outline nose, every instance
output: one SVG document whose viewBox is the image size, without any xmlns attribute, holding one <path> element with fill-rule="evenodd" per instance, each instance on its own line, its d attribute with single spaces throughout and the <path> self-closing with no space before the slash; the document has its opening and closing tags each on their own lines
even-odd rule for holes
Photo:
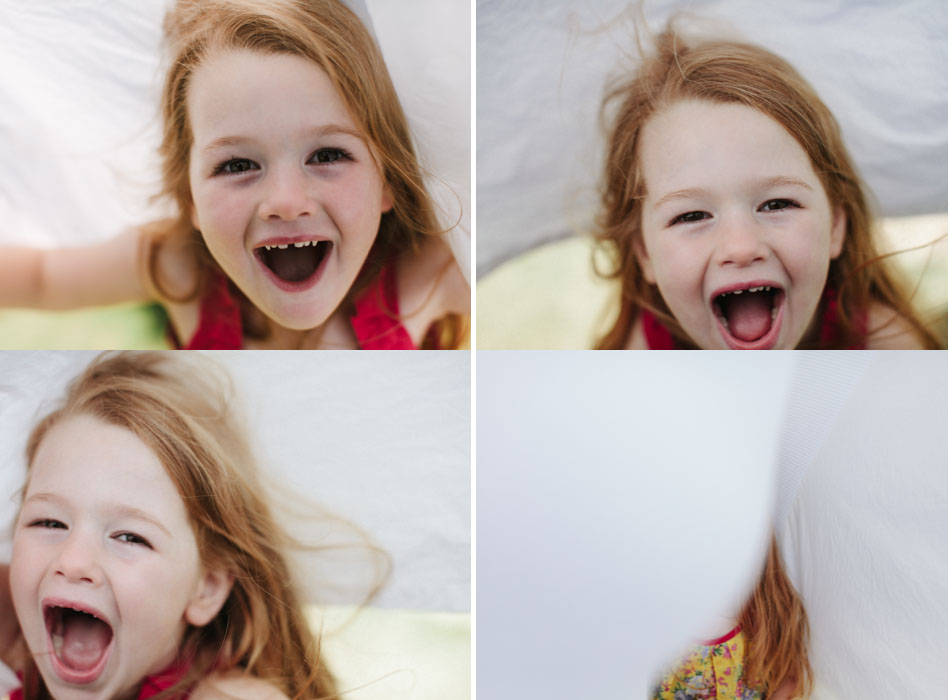
<svg viewBox="0 0 948 700">
<path fill-rule="evenodd" d="M 265 177 L 263 184 L 264 189 L 258 212 L 260 219 L 267 221 L 290 221 L 313 213 L 314 205 L 310 195 L 311 184 L 298 164 L 288 164 L 273 166 Z"/>
<path fill-rule="evenodd" d="M 99 584 L 103 577 L 100 565 L 100 551 L 92 537 L 73 530 L 62 544 L 58 558 L 55 563 L 56 574 L 64 578 L 71 583 L 83 583 L 95 585 Z"/>
<path fill-rule="evenodd" d="M 769 250 L 763 238 L 763 234 L 757 222 L 751 217 L 743 217 L 735 216 L 728 220 L 722 221 L 718 228 L 718 236 L 716 252 L 716 261 L 719 266 L 726 266 L 745 267 L 757 262 L 763 262 L 769 255 Z"/>
</svg>

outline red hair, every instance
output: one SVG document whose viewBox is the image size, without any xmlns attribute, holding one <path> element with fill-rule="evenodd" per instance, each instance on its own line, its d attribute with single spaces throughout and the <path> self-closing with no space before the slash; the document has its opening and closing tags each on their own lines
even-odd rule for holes
<svg viewBox="0 0 948 700">
<path fill-rule="evenodd" d="M 842 253 L 830 263 L 827 283 L 837 290 L 840 310 L 840 330 L 833 346 L 842 348 L 865 345 L 866 337 L 880 328 L 864 328 L 865 315 L 874 304 L 893 310 L 908 322 L 920 343 L 933 350 L 939 347 L 938 339 L 921 319 L 891 271 L 886 256 L 879 254 L 873 241 L 873 220 L 866 193 L 842 139 L 837 121 L 812 88 L 793 67 L 773 53 L 753 45 L 731 41 L 687 42 L 670 24 L 656 39 L 654 54 L 645 57 L 636 75 L 609 90 L 603 103 L 603 116 L 617 104 L 610 120 L 602 192 L 602 208 L 597 221 L 597 239 L 612 256 L 613 266 L 603 276 L 621 280 L 621 297 L 618 318 L 598 344 L 599 349 L 624 348 L 642 310 L 648 310 L 665 325 L 682 346 L 695 347 L 665 303 L 657 287 L 646 280 L 635 250 L 642 245 L 641 204 L 646 192 L 639 156 L 639 135 L 647 121 L 678 100 L 694 100 L 745 105 L 762 112 L 784 127 L 806 152 L 832 206 L 841 207 L 848 220 Z"/>
<path fill-rule="evenodd" d="M 793 682 L 793 697 L 808 697 L 812 689 L 812 670 L 809 663 L 807 650 L 808 638 L 808 622 L 803 604 L 786 574 L 775 538 L 772 538 L 763 571 L 755 589 L 739 615 L 739 621 L 745 640 L 744 679 L 748 685 L 759 688 L 769 695 L 786 682 Z"/>
</svg>

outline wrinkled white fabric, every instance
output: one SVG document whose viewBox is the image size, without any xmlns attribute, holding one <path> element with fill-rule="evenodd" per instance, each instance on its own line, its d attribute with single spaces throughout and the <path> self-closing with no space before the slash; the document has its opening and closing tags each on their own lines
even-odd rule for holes
<svg viewBox="0 0 948 700">
<path fill-rule="evenodd" d="M 945 407 L 948 394 L 948 356 L 944 353 L 875 353 L 840 409 L 836 421 L 814 455 L 778 538 L 791 579 L 803 598 L 812 631 L 810 657 L 816 681 L 814 700 L 932 698 L 945 694 L 941 671 L 948 646 L 948 460 L 945 439 Z"/>
<path fill-rule="evenodd" d="M 0 245 L 71 246 L 105 240 L 167 211 L 147 200 L 159 190 L 159 166 L 155 150 L 159 142 L 159 101 L 164 62 L 161 52 L 161 20 L 171 0 L 112 0 L 106 3 L 92 0 L 0 0 L 0 156 L 0 174 Z M 416 0 L 394 3 L 377 0 L 349 0 L 356 12 L 366 18 L 378 39 L 411 128 L 433 194 L 441 207 L 445 230 L 453 227 L 447 237 L 465 275 L 469 275 L 471 226 L 470 149 L 470 6 L 464 1 Z"/>
<path fill-rule="evenodd" d="M 607 78 L 631 72 L 637 61 L 633 4 L 625 0 L 563 0 L 553 3 L 478 0 L 477 7 L 477 70 L 478 276 L 521 251 L 587 229 L 595 212 L 604 148 L 598 113 Z M 762 3 L 751 0 L 651 0 L 642 4 L 650 27 L 657 32 L 671 13 L 679 10 L 712 20 L 712 29 L 765 46 L 791 62 L 815 88 L 840 123 L 849 151 L 887 216 L 948 212 L 948 127 L 944 115 L 948 114 L 948 42 L 948 5 L 941 0 L 857 3 L 850 0 L 805 0 L 783 3 Z"/>
</svg>

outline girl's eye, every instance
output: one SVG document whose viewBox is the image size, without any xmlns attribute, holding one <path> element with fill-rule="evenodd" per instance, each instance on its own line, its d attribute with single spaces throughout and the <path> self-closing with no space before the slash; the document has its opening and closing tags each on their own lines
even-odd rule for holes
<svg viewBox="0 0 948 700">
<path fill-rule="evenodd" d="M 342 149 L 336 148 L 324 148 L 315 152 L 310 158 L 310 162 L 318 164 L 328 164 L 343 160 L 351 159 L 350 154 Z"/>
<path fill-rule="evenodd" d="M 761 205 L 760 210 L 765 211 L 778 211 L 792 207 L 800 207 L 797 203 L 792 200 L 786 199 L 774 199 L 768 201 Z"/>
<path fill-rule="evenodd" d="M 32 527 L 48 529 L 66 529 L 66 525 L 57 520 L 51 519 L 37 519 L 30 522 L 28 527 Z"/>
<path fill-rule="evenodd" d="M 212 174 L 238 174 L 260 168 L 254 162 L 243 158 L 235 158 L 223 162 L 217 165 Z"/>
<path fill-rule="evenodd" d="M 142 545 L 150 549 L 152 548 L 149 542 L 145 538 L 130 532 L 123 532 L 113 536 L 116 540 L 130 544 Z"/>
<path fill-rule="evenodd" d="M 688 223 L 700 221 L 710 216 L 709 213 L 702 211 L 691 211 L 674 217 L 669 223 L 669 225 L 674 225 L 680 223 Z"/>
</svg>

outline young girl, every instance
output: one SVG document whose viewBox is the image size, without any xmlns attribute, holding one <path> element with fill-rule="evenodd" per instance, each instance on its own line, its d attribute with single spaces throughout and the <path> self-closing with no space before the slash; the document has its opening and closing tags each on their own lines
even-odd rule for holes
<svg viewBox="0 0 948 700">
<path fill-rule="evenodd" d="M 695 698 L 716 698 L 720 700 L 785 700 L 808 697 L 812 687 L 812 675 L 807 654 L 808 623 L 803 605 L 785 573 L 775 539 L 772 539 L 763 570 L 753 593 L 737 617 L 731 630 L 719 638 L 699 643 L 681 661 L 678 665 L 661 679 L 652 692 L 652 700 L 680 700 Z"/>
<path fill-rule="evenodd" d="M 445 241 L 417 161 L 407 123 L 377 45 L 359 19 L 339 0 L 288 0 L 266 3 L 253 0 L 179 0 L 166 17 L 165 33 L 171 59 L 162 97 L 162 192 L 178 211 L 175 219 L 153 223 L 108 242 L 83 249 L 47 251 L 10 249 L 0 251 L 0 305 L 58 309 L 156 299 L 168 312 L 172 344 L 188 348 L 450 348 L 466 342 L 470 290 Z"/>
<path fill-rule="evenodd" d="M 277 527 L 261 491 L 250 450 L 229 406 L 228 395 L 209 366 L 189 367 L 165 353 L 102 356 L 71 384 L 62 407 L 39 421 L 27 443 L 28 472 L 15 525 L 9 581 L 12 599 L 28 655 L 1 649 L 4 661 L 26 660 L 19 668 L 24 686 L 12 698 L 280 698 L 336 698 L 333 679 L 320 657 L 319 644 L 309 630 L 283 551 L 289 538 Z"/>
<path fill-rule="evenodd" d="M 872 219 L 864 189 L 843 144 L 836 120 L 810 87 L 788 63 L 760 47 L 727 41 L 689 43 L 669 26 L 657 39 L 654 54 L 646 58 L 636 76 L 608 92 L 603 110 L 616 106 L 610 126 L 598 237 L 615 261 L 608 275 L 621 280 L 621 301 L 617 320 L 598 345 L 605 349 L 631 348 L 650 349 L 936 348 L 938 343 L 901 290 L 872 240 Z"/>
</svg>

